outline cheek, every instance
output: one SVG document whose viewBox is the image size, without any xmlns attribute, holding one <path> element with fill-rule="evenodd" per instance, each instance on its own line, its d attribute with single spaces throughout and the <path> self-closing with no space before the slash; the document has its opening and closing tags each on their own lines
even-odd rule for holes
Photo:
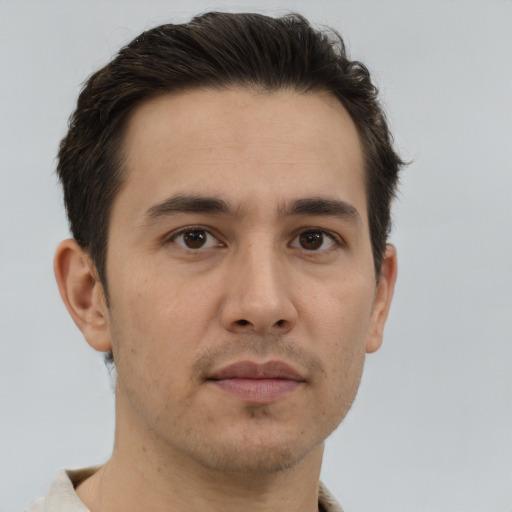
<svg viewBox="0 0 512 512">
<path fill-rule="evenodd" d="M 327 340 L 336 345 L 337 351 L 343 351 L 346 345 L 356 345 L 362 342 L 368 332 L 372 310 L 374 294 L 374 284 L 366 277 L 353 275 L 337 279 L 331 279 L 329 283 L 322 283 L 322 286 L 309 286 L 303 289 L 301 294 L 303 298 L 299 306 L 304 325 L 308 331 L 309 336 L 313 339 L 318 338 Z M 321 293 L 313 293 L 317 289 L 321 289 Z"/>
<path fill-rule="evenodd" d="M 153 269 L 151 273 L 130 272 L 126 269 L 113 275 L 111 299 L 112 339 L 115 358 L 121 363 L 125 358 L 132 367 L 136 363 L 137 367 L 131 370 L 142 374 L 142 368 L 151 368 L 150 375 L 159 373 L 158 368 L 173 369 L 173 376 L 180 369 L 184 369 L 193 358 L 207 332 L 211 329 L 215 314 L 215 298 L 212 291 L 198 283 L 180 276 L 178 272 L 171 273 L 167 268 L 156 270 L 154 265 L 140 265 L 137 267 Z"/>
<path fill-rule="evenodd" d="M 190 307 L 186 298 L 180 296 L 180 289 L 168 287 L 160 280 L 139 280 L 133 279 L 130 284 L 120 287 L 121 293 L 112 297 L 111 322 L 112 343 L 118 378 L 118 386 L 122 387 L 133 408 L 145 417 L 151 419 L 154 415 L 154 411 L 165 411 L 170 405 L 189 393 L 190 379 L 190 369 L 194 355 L 194 344 L 198 338 L 198 326 L 193 315 L 184 314 Z"/>
<path fill-rule="evenodd" d="M 116 288 L 117 293 L 111 298 L 117 313 L 124 316 L 127 321 L 134 324 L 134 327 L 148 333 L 160 327 L 167 331 L 181 327 L 186 331 L 197 324 L 205 309 L 205 304 L 208 294 L 201 285 L 186 277 L 182 273 L 163 267 L 159 268 L 149 262 L 147 266 L 140 263 L 139 267 L 152 269 L 138 275 L 136 272 L 131 273 L 127 270 L 123 275 L 116 276 L 119 284 Z"/>
<path fill-rule="evenodd" d="M 363 280 L 356 278 L 339 280 L 328 288 L 329 293 L 318 294 L 312 297 L 308 307 L 304 304 L 302 309 L 307 312 L 304 316 L 304 325 L 317 353 L 324 362 L 331 393 L 338 396 L 351 396 L 357 390 L 365 358 L 367 336 L 369 332 L 374 290 L 373 285 L 368 279 Z"/>
</svg>

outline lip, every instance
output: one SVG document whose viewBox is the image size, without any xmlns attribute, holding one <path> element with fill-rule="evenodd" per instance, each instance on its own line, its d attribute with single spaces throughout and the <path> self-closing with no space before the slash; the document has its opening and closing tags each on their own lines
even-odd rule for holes
<svg viewBox="0 0 512 512">
<path fill-rule="evenodd" d="M 207 380 L 223 391 L 237 398 L 249 403 L 258 404 L 271 403 L 287 396 L 303 384 L 306 380 L 296 370 L 286 363 L 279 361 L 271 361 L 263 363 L 258 363 L 251 361 L 241 361 L 229 365 L 211 374 Z"/>
</svg>

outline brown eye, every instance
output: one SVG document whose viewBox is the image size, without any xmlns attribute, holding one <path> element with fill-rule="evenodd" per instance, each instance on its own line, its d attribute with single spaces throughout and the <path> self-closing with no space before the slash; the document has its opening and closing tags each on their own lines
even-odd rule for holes
<svg viewBox="0 0 512 512">
<path fill-rule="evenodd" d="M 310 229 L 301 232 L 291 243 L 292 247 L 298 248 L 309 251 L 326 251 L 340 244 L 335 236 L 326 231 L 319 229 Z"/>
<path fill-rule="evenodd" d="M 195 250 L 209 248 L 223 245 L 208 231 L 203 229 L 189 229 L 177 233 L 172 239 L 173 242 L 185 248 Z"/>
<path fill-rule="evenodd" d="M 301 233 L 299 237 L 299 241 L 302 248 L 309 250 L 317 250 L 322 246 L 324 239 L 323 233 L 318 231 L 306 231 Z"/>
<path fill-rule="evenodd" d="M 190 231 L 183 234 L 183 240 L 185 244 L 188 248 L 195 249 L 202 247 L 205 243 L 207 239 L 207 234 L 203 231 L 196 230 L 194 231 Z"/>
</svg>

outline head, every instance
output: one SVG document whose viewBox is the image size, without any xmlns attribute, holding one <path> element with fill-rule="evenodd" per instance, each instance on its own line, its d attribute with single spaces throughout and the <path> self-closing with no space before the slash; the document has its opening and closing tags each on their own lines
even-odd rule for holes
<svg viewBox="0 0 512 512">
<path fill-rule="evenodd" d="M 75 241 L 64 242 L 56 252 L 56 274 L 65 303 L 89 343 L 97 350 L 114 353 L 118 376 L 116 392 L 116 445 L 129 445 L 132 454 L 150 453 L 162 463 L 164 452 L 172 453 L 173 459 L 223 471 L 272 473 L 298 464 L 314 453 L 317 460 L 324 439 L 341 422 L 356 394 L 366 353 L 379 348 L 397 271 L 394 249 L 386 244 L 390 207 L 400 162 L 392 147 L 387 128 L 366 68 L 348 60 L 339 36 L 317 32 L 298 16 L 273 19 L 258 15 L 211 13 L 180 26 L 166 25 L 142 34 L 86 83 L 60 152 L 59 171 Z"/>
<path fill-rule="evenodd" d="M 315 30 L 306 19 L 296 14 L 277 19 L 257 14 L 207 13 L 185 24 L 160 26 L 143 33 L 120 51 L 114 60 L 91 76 L 81 92 L 76 110 L 70 120 L 68 135 L 61 142 L 57 171 L 64 190 L 64 199 L 73 237 L 91 256 L 108 299 L 108 277 L 105 271 L 105 261 L 109 235 L 110 212 L 117 193 L 122 186 L 124 177 L 121 146 L 128 120 L 138 105 L 156 96 L 204 87 L 218 89 L 239 86 L 267 92 L 290 89 L 300 93 L 315 92 L 328 92 L 338 99 L 350 115 L 358 130 L 365 158 L 367 205 L 375 273 L 378 279 L 390 226 L 390 206 L 396 189 L 399 169 L 402 162 L 393 149 L 391 136 L 368 71 L 363 64 L 349 59 L 341 36 L 335 32 Z"/>
</svg>

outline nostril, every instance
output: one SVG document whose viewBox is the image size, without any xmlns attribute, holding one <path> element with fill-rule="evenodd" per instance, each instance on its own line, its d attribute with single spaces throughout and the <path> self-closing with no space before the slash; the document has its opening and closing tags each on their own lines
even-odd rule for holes
<svg viewBox="0 0 512 512">
<path fill-rule="evenodd" d="M 277 320 L 276 325 L 279 327 L 283 327 L 283 326 L 285 322 L 286 321 L 282 319 L 278 321 Z"/>
<path fill-rule="evenodd" d="M 249 324 L 249 322 L 248 321 L 244 319 L 241 319 L 236 322 L 236 323 L 241 326 L 245 326 Z"/>
</svg>

